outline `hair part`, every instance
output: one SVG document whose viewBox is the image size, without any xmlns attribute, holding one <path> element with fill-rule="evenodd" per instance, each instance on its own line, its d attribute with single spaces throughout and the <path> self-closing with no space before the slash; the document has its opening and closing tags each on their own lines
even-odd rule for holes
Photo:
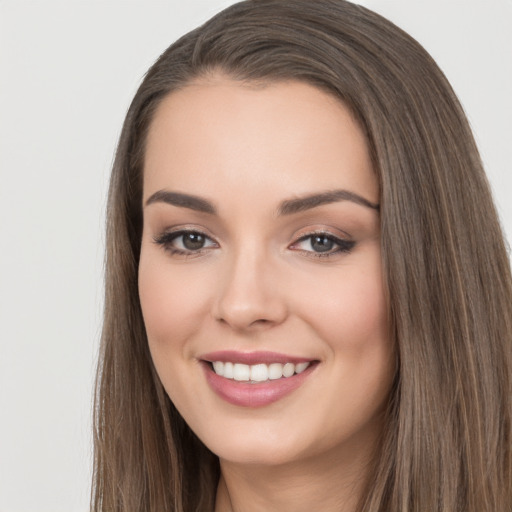
<svg viewBox="0 0 512 512">
<path fill-rule="evenodd" d="M 172 44 L 148 71 L 127 113 L 115 158 L 108 197 L 105 313 L 95 399 L 95 457 L 92 508 L 96 511 L 166 511 L 185 512 L 213 510 L 219 470 L 217 459 L 192 433 L 166 395 L 151 361 L 138 296 L 137 278 L 142 226 L 142 180 L 146 137 L 153 117 L 163 97 L 193 82 L 221 73 L 238 81 L 255 85 L 292 80 L 307 82 L 335 96 L 350 109 L 364 131 L 379 184 L 383 273 L 389 299 L 392 338 L 398 347 L 399 366 L 387 413 L 387 425 L 359 512 L 456 512 L 509 511 L 512 500 L 512 386 L 511 377 L 512 289 L 509 258 L 481 161 L 464 112 L 444 75 L 424 49 L 395 25 L 365 8 L 340 0 L 255 0 L 235 4 Z"/>
</svg>

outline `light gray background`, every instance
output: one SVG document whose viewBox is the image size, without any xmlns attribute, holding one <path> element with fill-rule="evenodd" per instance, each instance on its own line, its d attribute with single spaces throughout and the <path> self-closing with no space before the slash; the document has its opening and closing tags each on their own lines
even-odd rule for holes
<svg viewBox="0 0 512 512">
<path fill-rule="evenodd" d="M 219 0 L 119 1 L 47 1 L 0 0 L 0 483 L 0 512 L 66 512 L 87 511 L 91 462 L 90 421 L 93 374 L 101 321 L 102 295 L 103 218 L 108 175 L 123 116 L 145 70 L 172 41 L 232 2 Z M 508 239 L 512 241 L 512 177 L 509 166 L 512 159 L 512 0 L 369 0 L 362 3 L 388 17 L 418 39 L 429 50 L 450 79 L 469 116 L 489 174 Z"/>
</svg>

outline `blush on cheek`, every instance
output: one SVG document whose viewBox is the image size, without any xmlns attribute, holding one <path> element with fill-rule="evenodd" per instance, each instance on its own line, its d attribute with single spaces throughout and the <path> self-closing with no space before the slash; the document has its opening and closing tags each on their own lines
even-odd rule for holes
<svg viewBox="0 0 512 512">
<path fill-rule="evenodd" d="M 207 295 L 204 290 L 209 284 L 195 275 L 195 277 L 181 269 L 173 269 L 169 265 L 161 264 L 153 258 L 141 256 L 141 261 L 139 269 L 139 295 L 145 326 L 150 343 L 167 344 L 171 342 L 183 342 L 191 337 L 197 331 L 208 316 L 207 311 Z"/>
<path fill-rule="evenodd" d="M 362 344 L 370 343 L 377 339 L 386 339 L 388 335 L 387 320 L 387 310 L 386 301 L 381 288 L 373 281 L 355 283 L 348 279 L 340 284 L 340 288 L 333 287 L 321 290 L 317 289 L 314 297 L 310 297 L 310 308 L 307 315 L 318 329 L 323 331 L 323 337 L 327 340 L 333 340 L 346 346 L 356 348 Z"/>
</svg>

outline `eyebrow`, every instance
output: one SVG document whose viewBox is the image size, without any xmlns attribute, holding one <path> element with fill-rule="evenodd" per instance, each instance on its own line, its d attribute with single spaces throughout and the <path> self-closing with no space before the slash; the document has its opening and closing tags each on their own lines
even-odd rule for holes
<svg viewBox="0 0 512 512">
<path fill-rule="evenodd" d="M 154 203 L 163 202 L 174 206 L 191 209 L 197 211 L 209 214 L 215 215 L 217 211 L 213 204 L 204 198 L 188 194 L 163 190 L 159 190 L 149 197 L 146 202 L 146 206 Z"/>
<path fill-rule="evenodd" d="M 379 211 L 380 205 L 372 202 L 353 192 L 345 190 L 332 190 L 283 201 L 278 208 L 278 215 L 283 216 L 290 215 L 308 210 L 323 205 L 343 201 L 348 201 Z M 161 202 L 175 206 L 189 209 L 213 215 L 217 215 L 217 209 L 211 202 L 201 197 L 189 194 L 164 190 L 159 190 L 150 196 L 144 204 L 148 205 Z"/>
<path fill-rule="evenodd" d="M 283 201 L 280 206 L 278 212 L 279 215 L 290 215 L 314 208 L 323 205 L 343 201 L 348 201 L 379 211 L 380 205 L 372 202 L 353 192 L 346 190 L 333 190 L 321 193 L 313 194 L 294 199 Z"/>
</svg>

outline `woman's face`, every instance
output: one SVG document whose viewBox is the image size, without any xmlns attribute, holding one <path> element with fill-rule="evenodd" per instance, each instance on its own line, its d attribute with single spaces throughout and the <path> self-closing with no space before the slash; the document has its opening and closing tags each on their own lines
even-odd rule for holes
<svg viewBox="0 0 512 512">
<path fill-rule="evenodd" d="M 139 274 L 140 299 L 153 361 L 167 393 L 192 430 L 222 460 L 243 463 L 277 464 L 368 451 L 382 427 L 382 413 L 394 375 L 394 348 L 388 334 L 387 306 L 382 279 L 378 208 L 379 189 L 362 132 L 345 106 L 329 95 L 305 83 L 289 82 L 256 87 L 220 77 L 197 82 L 169 95 L 158 108 L 148 136 L 144 173 L 144 222 Z"/>
</svg>

